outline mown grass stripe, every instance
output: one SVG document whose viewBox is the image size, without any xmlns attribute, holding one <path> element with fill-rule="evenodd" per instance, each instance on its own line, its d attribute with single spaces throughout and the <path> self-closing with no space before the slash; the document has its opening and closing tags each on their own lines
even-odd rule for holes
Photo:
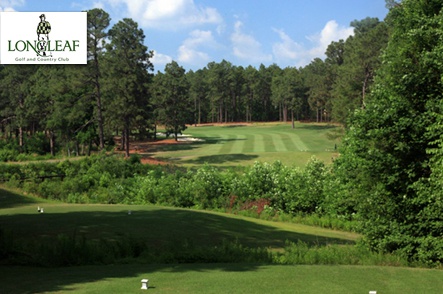
<svg viewBox="0 0 443 294">
<path fill-rule="evenodd" d="M 291 140 L 292 142 L 296 147 L 299 151 L 305 151 L 309 150 L 309 149 L 305 143 L 303 141 L 297 134 L 293 133 L 291 135 Z"/>
<path fill-rule="evenodd" d="M 256 137 L 254 139 L 253 153 L 254 152 L 265 152 L 265 144 L 264 135 L 260 134 L 257 134 L 252 136 Z"/>
<path fill-rule="evenodd" d="M 223 139 L 219 134 L 213 133 L 202 133 L 202 134 L 198 136 L 203 139 L 209 144 L 204 145 L 205 152 L 209 152 L 213 154 L 218 154 L 220 153 L 220 149 L 223 147 L 223 143 L 219 141 Z"/>
<path fill-rule="evenodd" d="M 237 136 L 236 140 L 232 142 L 232 148 L 231 153 L 235 153 L 237 154 L 242 153 L 242 151 L 244 147 L 246 140 L 246 135 L 242 135 L 244 134 L 240 135 L 237 135 Z"/>
<path fill-rule="evenodd" d="M 265 152 L 276 152 L 276 148 L 273 140 L 273 136 L 271 135 L 265 134 L 267 135 L 262 135 L 263 137 L 264 146 Z"/>
<path fill-rule="evenodd" d="M 281 133 L 283 134 L 280 134 L 281 138 L 282 141 L 285 146 L 286 150 L 289 151 L 295 151 L 297 148 L 295 144 L 293 142 L 289 134 L 285 133 Z"/>
<path fill-rule="evenodd" d="M 255 142 L 256 136 L 252 135 L 245 135 L 245 141 L 243 146 L 242 153 L 250 153 L 254 152 Z"/>
<path fill-rule="evenodd" d="M 221 154 L 230 154 L 233 146 L 233 141 L 234 143 L 237 138 L 237 135 L 231 134 L 222 137 L 221 140 L 222 141 L 221 146 L 218 153 Z"/>
<path fill-rule="evenodd" d="M 189 127 L 186 133 L 193 136 L 203 138 L 206 142 L 192 144 L 192 148 L 183 148 L 177 147 L 177 151 L 173 150 L 169 151 L 160 149 L 157 154 L 163 156 L 165 159 L 173 157 L 176 163 L 195 164 L 190 162 L 184 162 L 190 158 L 218 155 L 218 163 L 213 163 L 221 166 L 244 165 L 250 165 L 256 160 L 272 162 L 278 159 L 287 164 L 295 164 L 298 166 L 304 166 L 313 153 L 327 163 L 331 162 L 331 150 L 333 150 L 335 141 L 328 139 L 325 134 L 333 129 L 329 126 L 325 125 L 315 125 L 298 123 L 293 130 L 289 124 L 284 125 L 262 124 L 241 127 L 223 126 Z M 247 154 L 240 160 L 234 161 L 224 156 L 226 154 Z M 235 142 L 222 139 L 229 139 L 229 135 L 237 135 L 239 139 Z M 268 135 L 273 136 L 273 142 L 263 141 L 268 139 L 263 135 Z M 222 153 L 221 149 L 227 150 L 232 143 L 230 153 Z M 183 158 L 180 163 L 176 158 Z M 277 133 L 281 137 L 275 136 Z M 280 140 L 284 142 L 277 142 Z"/>
<path fill-rule="evenodd" d="M 275 151 L 278 152 L 286 152 L 289 150 L 286 148 L 286 144 L 285 146 L 283 138 L 284 135 L 279 133 L 275 133 L 270 136 L 272 136 L 272 140 L 275 147 Z"/>
</svg>

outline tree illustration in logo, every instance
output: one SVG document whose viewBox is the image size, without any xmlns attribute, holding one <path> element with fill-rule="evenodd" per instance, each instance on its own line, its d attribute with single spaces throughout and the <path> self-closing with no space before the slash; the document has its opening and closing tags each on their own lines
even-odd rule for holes
<svg viewBox="0 0 443 294">
<path fill-rule="evenodd" d="M 45 56 L 46 58 L 46 46 L 49 40 L 49 34 L 51 30 L 51 26 L 49 22 L 45 20 L 47 19 L 46 18 L 45 14 L 41 14 L 40 17 L 40 21 L 37 28 L 37 48 L 37 54 L 40 56 Z M 48 55 L 51 56 L 53 55 Z"/>
</svg>

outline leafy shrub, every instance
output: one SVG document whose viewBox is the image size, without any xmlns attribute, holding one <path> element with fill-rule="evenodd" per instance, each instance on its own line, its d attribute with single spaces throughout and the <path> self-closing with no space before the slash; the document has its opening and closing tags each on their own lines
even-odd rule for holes
<svg viewBox="0 0 443 294">
<path fill-rule="evenodd" d="M 18 156 L 19 156 L 19 151 L 15 150 L 7 149 L 1 149 L 0 152 L 0 161 L 5 162 L 12 161 L 16 161 Z"/>
<path fill-rule="evenodd" d="M 0 182 L 6 182 L 10 181 L 13 176 L 17 179 L 23 179 L 25 176 L 22 170 L 22 167 L 18 165 L 10 164 L 1 164 L 0 162 Z"/>
<path fill-rule="evenodd" d="M 383 254 L 374 252 L 365 247 L 358 244 L 353 246 L 333 245 L 320 246 L 316 245 L 310 245 L 299 240 L 297 243 L 287 242 L 283 253 L 274 256 L 274 262 L 280 264 L 296 265 L 297 264 L 307 264 L 314 265 L 318 264 L 339 265 L 375 265 L 379 266 L 383 265 L 398 266 L 408 266 L 408 261 L 400 256 L 389 254 Z"/>
<path fill-rule="evenodd" d="M 189 187 L 193 196 L 193 201 L 201 208 L 216 208 L 223 207 L 225 203 L 224 199 L 226 199 L 231 193 L 230 184 L 228 180 L 228 176 L 226 176 L 221 172 L 214 167 L 206 164 L 203 167 L 199 168 L 191 178 L 192 183 Z"/>
<path fill-rule="evenodd" d="M 44 155 L 50 152 L 49 141 L 45 134 L 43 133 L 37 133 L 30 137 L 26 137 L 24 141 L 24 149 L 23 151 L 28 154 L 33 154 Z"/>
</svg>

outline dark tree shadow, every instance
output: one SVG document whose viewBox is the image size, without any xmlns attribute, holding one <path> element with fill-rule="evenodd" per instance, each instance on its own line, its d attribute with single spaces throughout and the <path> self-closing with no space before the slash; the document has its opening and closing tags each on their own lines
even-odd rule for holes
<svg viewBox="0 0 443 294">
<path fill-rule="evenodd" d="M 124 293 L 134 293 L 143 292 L 140 289 L 142 278 L 149 278 L 149 288 L 147 294 L 151 291 L 161 291 L 168 287 L 164 283 L 152 279 L 151 276 L 158 272 L 184 273 L 189 272 L 195 272 L 204 273 L 210 271 L 221 270 L 225 272 L 252 272 L 260 269 L 260 264 L 178 264 L 174 265 L 130 264 L 121 264 L 119 265 L 97 266 L 87 266 L 56 268 L 14 267 L 0 266 L 0 274 L 2 282 L 1 293 L 6 294 L 57 293 L 76 293 L 76 290 L 81 290 L 85 294 L 84 284 L 98 282 L 96 281 L 107 280 L 112 283 L 111 279 L 117 279 L 121 278 L 130 279 L 131 288 Z M 97 288 L 93 293 L 100 293 Z"/>
<path fill-rule="evenodd" d="M 337 128 L 337 126 L 331 125 L 324 125 L 308 124 L 304 124 L 300 126 L 297 126 L 294 130 L 296 131 L 298 129 L 315 130 L 326 130 L 333 129 Z"/>
<path fill-rule="evenodd" d="M 28 214 L 16 214 L 0 215 L 0 227 L 13 231 L 16 240 L 36 239 L 40 238 L 55 237 L 60 234 L 70 235 L 74 234 L 80 234 L 88 239 L 116 239 L 131 236 L 142 239 L 152 245 L 160 248 L 176 244 L 181 241 L 188 240 L 203 246 L 212 246 L 220 244 L 224 240 L 237 240 L 242 244 L 253 247 L 284 248 L 286 240 L 295 242 L 299 240 L 314 245 L 322 245 L 331 243 L 338 244 L 349 244 L 354 242 L 347 239 L 334 238 L 313 234 L 308 234 L 282 230 L 270 225 L 259 224 L 243 218 L 231 217 L 213 213 L 182 209 L 174 209 L 158 208 L 146 210 L 137 210 L 131 206 L 123 206 L 121 211 L 112 212 L 108 211 L 82 211 L 82 205 L 73 206 L 72 210 L 80 210 L 64 213 L 51 213 L 51 206 L 44 206 L 45 210 L 44 215 L 33 210 Z M 129 216 L 128 209 L 134 209 Z"/>
<path fill-rule="evenodd" d="M 258 158 L 258 155 L 244 154 L 216 154 L 218 155 L 201 156 L 194 159 L 191 159 L 182 161 L 182 163 L 197 164 L 202 164 L 206 163 L 211 164 L 220 164 L 228 162 L 238 162 L 252 160 Z"/>
<path fill-rule="evenodd" d="M 205 137 L 201 139 L 205 140 L 198 143 L 203 144 L 221 144 L 229 142 L 236 141 L 247 140 L 244 138 L 231 138 L 213 137 Z"/>
<path fill-rule="evenodd" d="M 205 137 L 200 141 L 180 141 L 174 144 L 155 144 L 149 145 L 145 152 L 162 152 L 177 151 L 181 151 L 192 150 L 202 145 L 213 144 L 221 144 L 232 141 L 243 140 L 247 139 L 235 139 L 216 137 Z"/>
<path fill-rule="evenodd" d="M 3 208 L 10 208 L 22 206 L 39 202 L 35 199 L 36 198 L 23 196 L 6 190 L 0 188 L 0 209 Z"/>
<path fill-rule="evenodd" d="M 119 238 L 140 238 L 158 250 L 167 250 L 185 242 L 191 242 L 200 246 L 217 246 L 227 240 L 251 247 L 282 249 L 287 241 L 296 242 L 300 240 L 310 245 L 339 244 L 350 244 L 354 242 L 346 238 L 333 238 L 320 235 L 289 231 L 266 224 L 254 222 L 247 219 L 208 212 L 180 209 L 149 207 L 143 210 L 141 206 L 120 205 L 116 206 L 111 205 L 105 209 L 101 210 L 95 206 L 72 205 L 67 207 L 65 213 L 51 211 L 51 205 L 47 202 L 44 214 L 33 212 L 31 205 L 28 211 L 18 214 L 0 214 L 0 228 L 6 228 L 14 233 L 14 243 L 22 240 L 38 240 L 46 238 L 56 238 L 61 234 L 70 235 L 75 234 L 83 236 L 88 240 L 95 239 L 115 240 Z M 139 276 L 163 270 L 179 272 L 216 270 L 229 271 L 256 271 L 259 264 L 234 264 L 212 263 L 195 265 L 189 264 L 176 265 L 166 264 L 135 264 L 112 266 L 86 266 L 66 268 L 45 268 L 6 266 L 0 266 L 0 275 L 2 282 L 1 293 L 34 293 L 68 291 L 75 291 L 75 285 L 114 278 L 134 278 L 134 283 L 140 283 Z M 30 199 L 8 192 L 8 198 L 2 198 L 1 207 L 13 207 L 33 203 Z M 2 196 L 5 190 L 0 190 Z"/>
<path fill-rule="evenodd" d="M 246 125 L 242 124 L 230 124 L 232 125 L 221 126 L 224 128 L 235 128 L 242 127 L 246 127 Z"/>
</svg>

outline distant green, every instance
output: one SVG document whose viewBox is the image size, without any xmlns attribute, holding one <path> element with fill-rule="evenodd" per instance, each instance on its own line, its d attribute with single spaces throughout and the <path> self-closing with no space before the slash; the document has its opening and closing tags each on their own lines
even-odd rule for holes
<svg viewBox="0 0 443 294">
<path fill-rule="evenodd" d="M 278 160 L 288 165 L 304 166 L 311 156 L 315 156 L 322 161 L 329 162 L 337 155 L 338 140 L 331 139 L 330 134 L 340 129 L 333 125 L 321 124 L 296 123 L 293 130 L 290 124 L 268 123 L 258 123 L 250 125 L 224 125 L 190 126 L 183 134 L 204 140 L 199 142 L 159 147 L 158 152 L 153 154 L 156 158 L 167 160 L 177 164 L 190 165 L 198 165 L 206 163 L 219 166 L 251 165 L 254 161 L 271 162 Z"/>
</svg>

